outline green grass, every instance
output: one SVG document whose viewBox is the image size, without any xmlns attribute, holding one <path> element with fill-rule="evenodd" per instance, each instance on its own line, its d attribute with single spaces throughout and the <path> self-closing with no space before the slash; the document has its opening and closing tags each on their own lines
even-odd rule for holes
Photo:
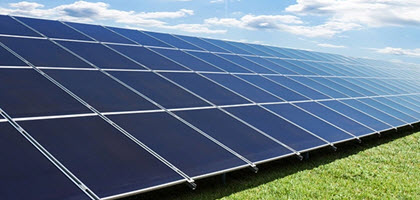
<svg viewBox="0 0 420 200">
<path fill-rule="evenodd" d="M 256 174 L 247 169 L 227 174 L 227 181 L 225 186 L 219 176 L 197 181 L 198 189 L 192 192 L 186 185 L 180 185 L 128 198 L 132 200 L 143 199 L 223 199 L 420 199 L 420 133 L 404 132 L 402 133 L 388 133 L 379 138 L 375 136 L 364 139 L 362 144 L 351 142 L 338 146 L 336 153 L 327 148 L 310 153 L 309 160 L 300 161 L 295 158 L 287 158 L 258 166 L 260 171 Z"/>
</svg>

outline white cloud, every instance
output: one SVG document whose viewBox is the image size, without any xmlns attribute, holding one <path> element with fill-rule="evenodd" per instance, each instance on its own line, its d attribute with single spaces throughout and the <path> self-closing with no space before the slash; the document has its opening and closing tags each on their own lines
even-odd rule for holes
<svg viewBox="0 0 420 200">
<path fill-rule="evenodd" d="M 234 27 L 243 28 L 252 30 L 261 29 L 278 29 L 281 25 L 286 24 L 301 24 L 303 23 L 298 17 L 290 15 L 257 15 L 259 16 L 251 15 L 245 15 L 239 19 L 233 18 L 210 18 L 205 20 L 206 25 L 207 24 L 219 26 Z"/>
<path fill-rule="evenodd" d="M 98 23 L 110 21 L 133 27 L 152 27 L 181 30 L 186 32 L 203 33 L 224 33 L 225 30 L 216 29 L 214 30 L 208 26 L 203 24 L 179 24 L 171 25 L 164 21 L 166 19 L 182 18 L 194 15 L 194 11 L 187 9 L 180 9 L 176 11 L 166 12 L 146 12 L 124 11 L 111 8 L 109 4 L 102 2 L 94 2 L 78 1 L 70 4 L 66 4 L 51 8 L 45 9 L 43 4 L 22 1 L 22 2 L 9 4 L 9 8 L 0 7 L 0 13 L 5 14 L 53 19 L 68 21 L 85 22 L 93 22 Z"/>
<path fill-rule="evenodd" d="M 341 45 L 337 45 L 325 43 L 318 43 L 317 46 L 325 47 L 330 48 L 348 48 L 345 46 Z"/>
<path fill-rule="evenodd" d="M 378 49 L 373 49 L 375 48 L 371 49 L 374 50 L 379 53 L 386 54 L 398 55 L 407 56 L 416 57 L 420 57 L 420 48 L 410 49 L 397 48 L 391 47 L 384 47 L 386 48 Z"/>
<path fill-rule="evenodd" d="M 211 0 L 210 3 L 224 3 L 224 0 Z"/>
</svg>

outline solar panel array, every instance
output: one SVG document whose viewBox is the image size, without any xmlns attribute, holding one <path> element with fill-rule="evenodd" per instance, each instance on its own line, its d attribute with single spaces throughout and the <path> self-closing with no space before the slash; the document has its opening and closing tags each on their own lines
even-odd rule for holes
<svg viewBox="0 0 420 200">
<path fill-rule="evenodd" d="M 194 180 L 246 167 L 257 170 L 257 164 L 293 155 L 300 156 L 304 152 L 371 135 L 420 122 L 420 71 L 418 66 L 385 62 L 310 51 L 168 34 L 75 23 L 8 16 L 0 16 L 0 142 L 1 161 L 0 172 L 0 199 L 45 199 L 116 198 L 181 183 L 195 187 Z"/>
</svg>

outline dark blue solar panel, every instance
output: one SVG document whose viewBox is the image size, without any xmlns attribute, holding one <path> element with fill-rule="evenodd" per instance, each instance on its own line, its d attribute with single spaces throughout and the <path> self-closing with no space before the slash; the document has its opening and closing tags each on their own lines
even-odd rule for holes
<svg viewBox="0 0 420 200">
<path fill-rule="evenodd" d="M 281 59 L 272 58 L 268 58 L 266 59 L 277 64 L 278 65 L 283 67 L 284 68 L 289 69 L 287 70 L 294 72 L 292 73 L 287 73 L 290 74 L 309 75 L 316 75 L 316 74 L 305 69 L 301 67 L 290 63 L 285 60 Z"/>
<path fill-rule="evenodd" d="M 2 15 L 0 15 L 0 34 L 13 35 L 27 36 L 42 37 L 39 34 L 26 27 L 12 18 L 8 16 Z"/>
<path fill-rule="evenodd" d="M 26 66 L 26 64 L 18 58 L 8 51 L 2 47 L 0 47 L 0 66 Z"/>
<path fill-rule="evenodd" d="M 175 61 L 192 70 L 197 71 L 204 71 L 217 72 L 221 72 L 223 71 L 210 64 L 180 50 L 165 49 L 157 48 L 153 48 L 153 51 L 155 51 Z"/>
<path fill-rule="evenodd" d="M 217 54 L 217 55 L 226 59 L 245 68 L 257 73 L 270 74 L 277 74 L 277 73 L 263 66 L 237 55 L 227 54 Z"/>
<path fill-rule="evenodd" d="M 300 103 L 294 104 L 329 122 L 342 129 L 347 131 L 352 134 L 358 136 L 362 136 L 373 133 L 374 131 L 348 118 L 343 115 L 336 112 L 318 103 L 314 102 L 309 102 L 305 103 Z"/>
<path fill-rule="evenodd" d="M 77 40 L 86 40 L 91 41 L 93 40 L 84 35 L 69 27 L 58 21 L 47 20 L 35 19 L 33 18 L 15 17 L 19 20 L 38 31 L 44 35 L 50 38 L 72 39 Z"/>
<path fill-rule="evenodd" d="M 328 141 L 332 142 L 336 142 L 352 138 L 352 136 L 333 126 L 301 110 L 290 104 L 280 104 L 276 105 L 265 105 L 265 107 L 295 123 L 309 131 L 319 136 Z"/>
<path fill-rule="evenodd" d="M 176 37 L 180 38 L 197 46 L 205 50 L 212 52 L 218 52 L 229 53 L 229 51 L 223 49 L 208 42 L 204 41 L 204 40 L 197 37 L 184 36 L 180 35 L 176 35 Z"/>
<path fill-rule="evenodd" d="M 291 154 L 292 152 L 284 147 L 268 138 L 257 131 L 242 123 L 236 119 L 221 111 L 216 109 L 206 109 L 204 110 L 198 110 L 182 111 L 176 112 L 177 115 L 186 120 L 224 144 L 228 146 L 246 158 L 254 162 L 260 161 L 284 155 Z"/>
<path fill-rule="evenodd" d="M 85 59 L 89 62 L 100 68 L 129 69 L 147 69 L 140 65 L 117 53 L 101 44 L 97 43 L 74 42 L 62 41 L 57 41 L 59 43 Z"/>
<path fill-rule="evenodd" d="M 420 109 L 414 109 L 404 105 L 404 102 L 400 101 L 398 101 L 396 102 L 384 97 L 380 97 L 376 98 L 372 98 L 375 100 L 380 102 L 381 103 L 398 110 L 407 114 L 417 119 L 418 120 L 420 120 Z"/>
<path fill-rule="evenodd" d="M 0 158 L 2 164 L 0 166 L 0 199 L 25 199 L 44 200 L 67 199 L 88 199 L 88 197 L 69 179 L 21 135 L 20 133 L 7 122 L 2 122 L 0 125 Z"/>
<path fill-rule="evenodd" d="M 299 56 L 293 52 L 291 52 L 285 49 L 286 48 L 281 48 L 277 47 L 267 46 L 268 47 L 271 49 L 280 53 L 287 56 L 289 58 L 299 59 L 303 59 L 303 57 Z"/>
<path fill-rule="evenodd" d="M 321 101 L 323 102 L 318 102 L 340 113 L 357 121 L 367 126 L 368 126 L 377 131 L 381 131 L 389 129 L 393 128 L 392 127 L 370 116 L 351 107 L 338 101 Z"/>
<path fill-rule="evenodd" d="M 248 45 L 253 47 L 254 48 L 267 53 L 271 55 L 272 56 L 282 58 L 287 58 L 289 57 L 285 55 L 273 50 L 266 46 L 255 44 L 248 44 Z"/>
<path fill-rule="evenodd" d="M 143 33 L 147 33 L 146 34 L 156 38 L 159 40 L 169 44 L 177 48 L 182 49 L 200 50 L 204 50 L 188 42 L 182 40 L 170 34 L 160 33 L 154 32 L 142 31 Z"/>
<path fill-rule="evenodd" d="M 46 73 L 84 100 L 96 109 L 102 112 L 122 111 L 145 110 L 149 110 L 160 109 L 145 99 L 136 94 L 101 72 L 97 71 L 91 71 L 83 70 L 79 71 L 69 70 L 45 70 Z"/>
<path fill-rule="evenodd" d="M 301 61 L 295 60 L 289 60 L 286 62 L 288 62 L 295 65 L 305 69 L 306 70 L 314 73 L 315 74 L 325 76 L 329 76 L 333 74 L 328 73 L 317 68 L 305 63 Z"/>
<path fill-rule="evenodd" d="M 257 106 L 244 106 L 242 107 L 236 107 L 224 108 L 229 112 L 233 114 L 246 122 L 285 144 L 294 149 L 299 151 L 308 149 L 313 148 L 319 146 L 326 145 L 326 143 L 314 136 L 279 117 Z"/>
<path fill-rule="evenodd" d="M 395 127 L 401 126 L 405 124 L 407 124 L 406 123 L 400 120 L 381 111 L 372 107 L 361 102 L 356 100 L 350 99 L 351 100 L 346 100 L 340 101 L 355 108 L 374 117 L 391 125 Z"/>
<path fill-rule="evenodd" d="M 174 62 L 170 60 L 165 58 L 158 54 L 148 49 L 149 48 L 131 46 L 113 45 L 107 45 L 109 46 L 125 55 L 138 62 L 153 70 L 176 70 L 185 71 L 189 70 Z"/>
<path fill-rule="evenodd" d="M 191 91 L 197 94 L 211 102 L 217 105 L 240 104 L 245 104 L 250 102 L 237 95 L 230 91 L 196 74 L 190 73 L 161 73 L 165 76 L 181 85 Z"/>
<path fill-rule="evenodd" d="M 317 90 L 325 94 L 334 98 L 344 98 L 348 97 L 348 96 L 338 91 L 319 83 L 307 77 L 299 77 L 295 76 L 297 77 L 288 77 L 296 81 L 309 87 Z"/>
<path fill-rule="evenodd" d="M 132 40 L 142 45 L 148 46 L 167 47 L 172 47 L 172 46 L 168 44 L 154 38 L 140 31 L 136 30 L 126 29 L 110 27 L 106 27 Z"/>
<path fill-rule="evenodd" d="M 31 63 L 36 66 L 51 67 L 63 67 L 86 68 L 92 68 L 91 66 L 50 41 L 42 39 L 11 38 L 5 37 L 0 37 L 0 41 L 10 48 L 25 59 Z"/>
<path fill-rule="evenodd" d="M 347 97 L 362 97 L 366 95 L 364 95 L 359 93 L 333 81 L 331 79 L 322 77 L 312 77 L 309 79 L 311 79 L 320 83 L 326 86 L 338 91 L 347 95 L 349 96 Z"/>
<path fill-rule="evenodd" d="M 193 107 L 208 106 L 210 105 L 202 100 L 165 79 L 151 72 L 108 72 L 131 87 L 137 91 L 145 95 L 155 101 L 161 105 L 166 108 L 174 108 Z"/>
<path fill-rule="evenodd" d="M 72 118 L 47 120 L 25 121 L 20 123 L 26 130 L 68 169 L 82 181 L 101 198 L 109 196 L 151 187 L 175 181 L 183 180 L 178 174 L 161 162 L 99 117 L 95 116 L 94 117 Z"/>
<path fill-rule="evenodd" d="M 229 44 L 236 47 L 241 49 L 252 54 L 260 56 L 270 56 L 270 55 L 264 52 L 259 50 L 252 47 L 247 44 L 243 43 L 235 42 L 225 41 Z"/>
<path fill-rule="evenodd" d="M 281 74 L 298 74 L 288 69 L 267 60 L 259 57 L 244 56 L 244 58 L 246 58 L 265 67 L 270 69 L 271 70 L 275 71 Z"/>
<path fill-rule="evenodd" d="M 407 123 L 413 123 L 417 121 L 418 120 L 404 113 L 389 106 L 383 104 L 370 98 L 366 98 L 368 99 L 359 99 L 359 101 L 360 101 L 375 108 L 392 116 Z"/>
<path fill-rule="evenodd" d="M 291 90 L 261 76 L 257 75 L 240 75 L 240 77 L 254 84 L 283 99 L 287 101 L 292 101 L 309 100 L 309 99 Z"/>
<path fill-rule="evenodd" d="M 136 137 L 180 169 L 190 176 L 197 176 L 245 165 L 247 164 L 231 153 L 219 146 L 215 143 L 194 130 L 177 119 L 163 112 L 157 113 L 149 113 L 126 115 L 118 115 L 110 116 L 110 118 L 125 129 L 130 132 Z"/>
<path fill-rule="evenodd" d="M 228 72 L 248 73 L 250 73 L 252 72 L 234 63 L 215 55 L 216 54 L 211 53 L 199 52 L 189 51 L 188 53 L 193 55 L 224 70 Z"/>
<path fill-rule="evenodd" d="M 311 99 L 328 99 L 329 97 L 317 91 L 299 83 L 289 78 L 282 76 L 265 76 L 272 80 L 301 94 Z"/>
<path fill-rule="evenodd" d="M 32 116 L 55 115 L 70 114 L 89 113 L 90 111 L 81 104 L 34 70 L 30 69 L 0 69 L 0 104 L 6 112 L 13 117 L 27 117 Z"/>
<path fill-rule="evenodd" d="M 361 79 L 358 78 L 345 78 L 343 79 L 351 83 L 360 87 L 368 90 L 372 92 L 376 95 L 389 95 L 390 93 L 383 90 L 379 88 L 373 86 L 359 80 Z"/>
<path fill-rule="evenodd" d="M 414 103 L 407 100 L 405 96 L 393 96 L 391 97 L 387 97 L 387 99 L 389 99 L 395 102 L 399 102 L 398 103 L 407 107 L 413 110 L 418 111 L 420 112 L 420 104 L 418 105 L 417 105 Z"/>
<path fill-rule="evenodd" d="M 205 76 L 221 84 L 253 101 L 259 103 L 283 101 L 278 98 L 252 85 L 240 79 L 228 74 L 205 74 Z"/>
<path fill-rule="evenodd" d="M 105 42 L 120 43 L 131 44 L 135 44 L 135 43 L 101 26 L 97 25 L 83 24 L 78 23 L 64 22 L 67 24 L 81 32 L 88 35 L 98 41 Z"/>
<path fill-rule="evenodd" d="M 342 78 L 331 78 L 329 79 L 340 84 L 353 90 L 366 96 L 376 96 L 379 94 L 375 94 L 375 93 L 364 88 L 358 86 Z"/>
<path fill-rule="evenodd" d="M 231 45 L 226 41 L 211 39 L 205 38 L 201 38 L 204 40 L 217 46 L 229 51 L 233 53 L 240 54 L 248 55 L 252 55 L 252 54 L 246 51 Z"/>
</svg>

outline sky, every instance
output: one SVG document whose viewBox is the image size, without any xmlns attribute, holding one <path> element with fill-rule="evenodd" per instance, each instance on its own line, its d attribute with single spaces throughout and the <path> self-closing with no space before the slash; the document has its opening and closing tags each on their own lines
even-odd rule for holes
<svg viewBox="0 0 420 200">
<path fill-rule="evenodd" d="M 341 54 L 349 56 L 369 58 L 400 62 L 407 62 L 420 64 L 420 1 L 414 0 L 279 0 L 111 0 L 89 1 L 62 0 L 58 1 L 21 1 L 1 0 L 0 5 L 0 14 L 4 14 L 96 24 L 161 32 L 263 44 Z"/>
</svg>

